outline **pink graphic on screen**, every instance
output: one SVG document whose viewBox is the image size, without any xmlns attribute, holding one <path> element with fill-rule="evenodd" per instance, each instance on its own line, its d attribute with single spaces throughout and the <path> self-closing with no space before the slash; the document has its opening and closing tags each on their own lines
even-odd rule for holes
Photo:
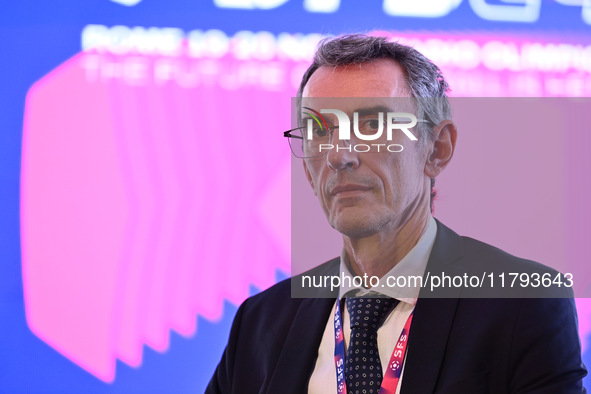
<svg viewBox="0 0 591 394">
<path fill-rule="evenodd" d="M 275 282 L 277 269 L 289 274 L 291 253 L 291 161 L 289 149 L 281 131 L 289 129 L 291 100 L 307 62 L 279 59 L 265 61 L 239 60 L 231 54 L 218 58 L 169 57 L 134 54 L 117 55 L 97 50 L 77 54 L 34 84 L 27 97 L 23 139 L 21 217 L 23 277 L 27 320 L 31 330 L 42 340 L 81 367 L 104 381 L 114 381 L 117 358 L 131 366 L 141 366 L 144 344 L 160 352 L 168 349 L 170 329 L 188 337 L 198 332 L 196 315 L 214 321 L 222 316 L 224 300 L 238 305 L 247 297 L 250 285 L 264 290 Z M 579 300 L 580 324 L 583 339 L 591 329 L 588 319 L 591 309 L 586 300 Z M 496 73 L 503 94 L 510 94 L 511 72 Z M 491 72 L 479 66 L 463 82 L 479 74 L 483 80 Z M 448 72 L 457 74 L 468 71 L 450 68 Z M 493 88 L 482 86 L 482 96 Z"/>
<path fill-rule="evenodd" d="M 36 83 L 28 94 L 23 147 L 22 198 L 23 270 L 27 316 L 31 329 L 51 346 L 106 382 L 114 379 L 116 357 L 134 367 L 141 364 L 143 344 L 160 351 L 167 350 L 170 329 L 188 337 L 196 332 L 196 314 L 213 321 L 221 317 L 224 299 L 237 305 L 247 297 L 250 285 L 263 289 L 274 283 L 277 269 L 289 273 L 290 227 L 289 159 L 280 130 L 283 119 L 289 119 L 290 98 L 283 93 L 253 89 L 234 91 L 205 86 L 189 90 L 175 84 L 146 83 L 136 87 L 116 80 L 88 81 L 88 70 L 79 65 L 91 55 L 79 54 Z M 104 55 L 100 61 L 121 61 Z"/>
</svg>

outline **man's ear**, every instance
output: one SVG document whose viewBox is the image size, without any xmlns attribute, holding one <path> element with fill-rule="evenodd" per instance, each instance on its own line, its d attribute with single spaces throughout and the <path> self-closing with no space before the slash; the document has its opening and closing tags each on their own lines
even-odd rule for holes
<svg viewBox="0 0 591 394">
<path fill-rule="evenodd" d="M 317 195 L 316 192 L 314 183 L 312 179 L 312 177 L 307 167 L 306 161 L 304 160 L 302 160 L 303 165 L 306 176 L 312 188 L 315 195 Z"/>
<path fill-rule="evenodd" d="M 455 149 L 457 130 L 455 124 L 450 120 L 444 120 L 434 128 L 435 135 L 434 140 L 428 145 L 430 147 L 424 170 L 425 174 L 430 178 L 434 178 L 440 174 L 446 167 L 453 156 Z"/>
</svg>

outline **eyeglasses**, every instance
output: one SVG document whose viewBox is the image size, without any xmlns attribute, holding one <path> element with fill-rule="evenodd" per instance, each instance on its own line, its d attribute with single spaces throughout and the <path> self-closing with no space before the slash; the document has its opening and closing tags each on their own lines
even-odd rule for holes
<svg viewBox="0 0 591 394">
<path fill-rule="evenodd" d="M 332 146 L 331 143 L 335 129 L 339 129 L 339 126 L 331 126 L 324 123 L 315 122 L 311 119 L 307 119 L 307 126 L 295 128 L 284 132 L 284 137 L 288 138 L 289 143 L 291 150 L 295 157 L 304 159 L 325 156 Z M 373 144 L 378 144 L 387 142 L 383 116 L 374 117 L 363 117 L 353 124 L 352 130 L 350 130 L 351 138 L 364 143 L 369 141 Z M 392 118 L 392 124 L 399 124 L 403 125 L 408 124 L 411 119 L 407 117 Z M 337 139 L 337 144 L 341 141 L 348 147 L 351 143 L 351 139 Z M 417 123 L 428 123 L 428 120 L 417 119 Z"/>
</svg>

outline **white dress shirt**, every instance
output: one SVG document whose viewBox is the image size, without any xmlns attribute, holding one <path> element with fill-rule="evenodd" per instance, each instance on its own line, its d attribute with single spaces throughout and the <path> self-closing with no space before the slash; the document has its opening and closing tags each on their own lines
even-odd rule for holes
<svg viewBox="0 0 591 394">
<path fill-rule="evenodd" d="M 378 330 L 378 347 L 382 370 L 385 371 L 402 330 L 416 303 L 420 289 L 419 286 L 408 286 L 402 289 L 392 286 L 388 286 L 387 277 L 404 277 L 400 284 L 407 278 L 415 276 L 423 276 L 436 237 L 437 227 L 435 220 L 431 217 L 427 228 L 415 246 L 385 275 L 380 280 L 377 286 L 367 289 L 360 287 L 349 287 L 347 283 L 339 289 L 339 300 L 347 293 L 351 291 L 357 291 L 357 296 L 362 296 L 370 293 L 378 293 L 396 299 L 400 301 Z M 334 359 L 334 320 L 335 304 L 327 322 L 319 348 L 315 366 L 309 382 L 308 394 L 318 394 L 337 393 L 336 376 L 336 369 Z M 346 307 L 341 309 L 344 340 L 346 350 L 350 334 L 350 319 L 348 311 Z M 352 276 L 344 262 L 343 256 L 341 256 L 340 269 L 344 276 Z M 401 374 L 396 393 L 399 393 L 403 377 Z"/>
</svg>

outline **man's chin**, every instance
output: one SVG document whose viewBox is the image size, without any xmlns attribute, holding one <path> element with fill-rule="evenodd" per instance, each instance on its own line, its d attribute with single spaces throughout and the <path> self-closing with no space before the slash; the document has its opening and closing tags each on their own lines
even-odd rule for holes
<svg viewBox="0 0 591 394">
<path fill-rule="evenodd" d="M 355 217 L 350 217 L 350 216 L 346 218 L 337 218 L 331 222 L 331 226 L 342 234 L 350 238 L 362 238 L 370 236 L 376 233 L 376 225 L 373 221 L 369 220 L 367 216 Z"/>
</svg>

